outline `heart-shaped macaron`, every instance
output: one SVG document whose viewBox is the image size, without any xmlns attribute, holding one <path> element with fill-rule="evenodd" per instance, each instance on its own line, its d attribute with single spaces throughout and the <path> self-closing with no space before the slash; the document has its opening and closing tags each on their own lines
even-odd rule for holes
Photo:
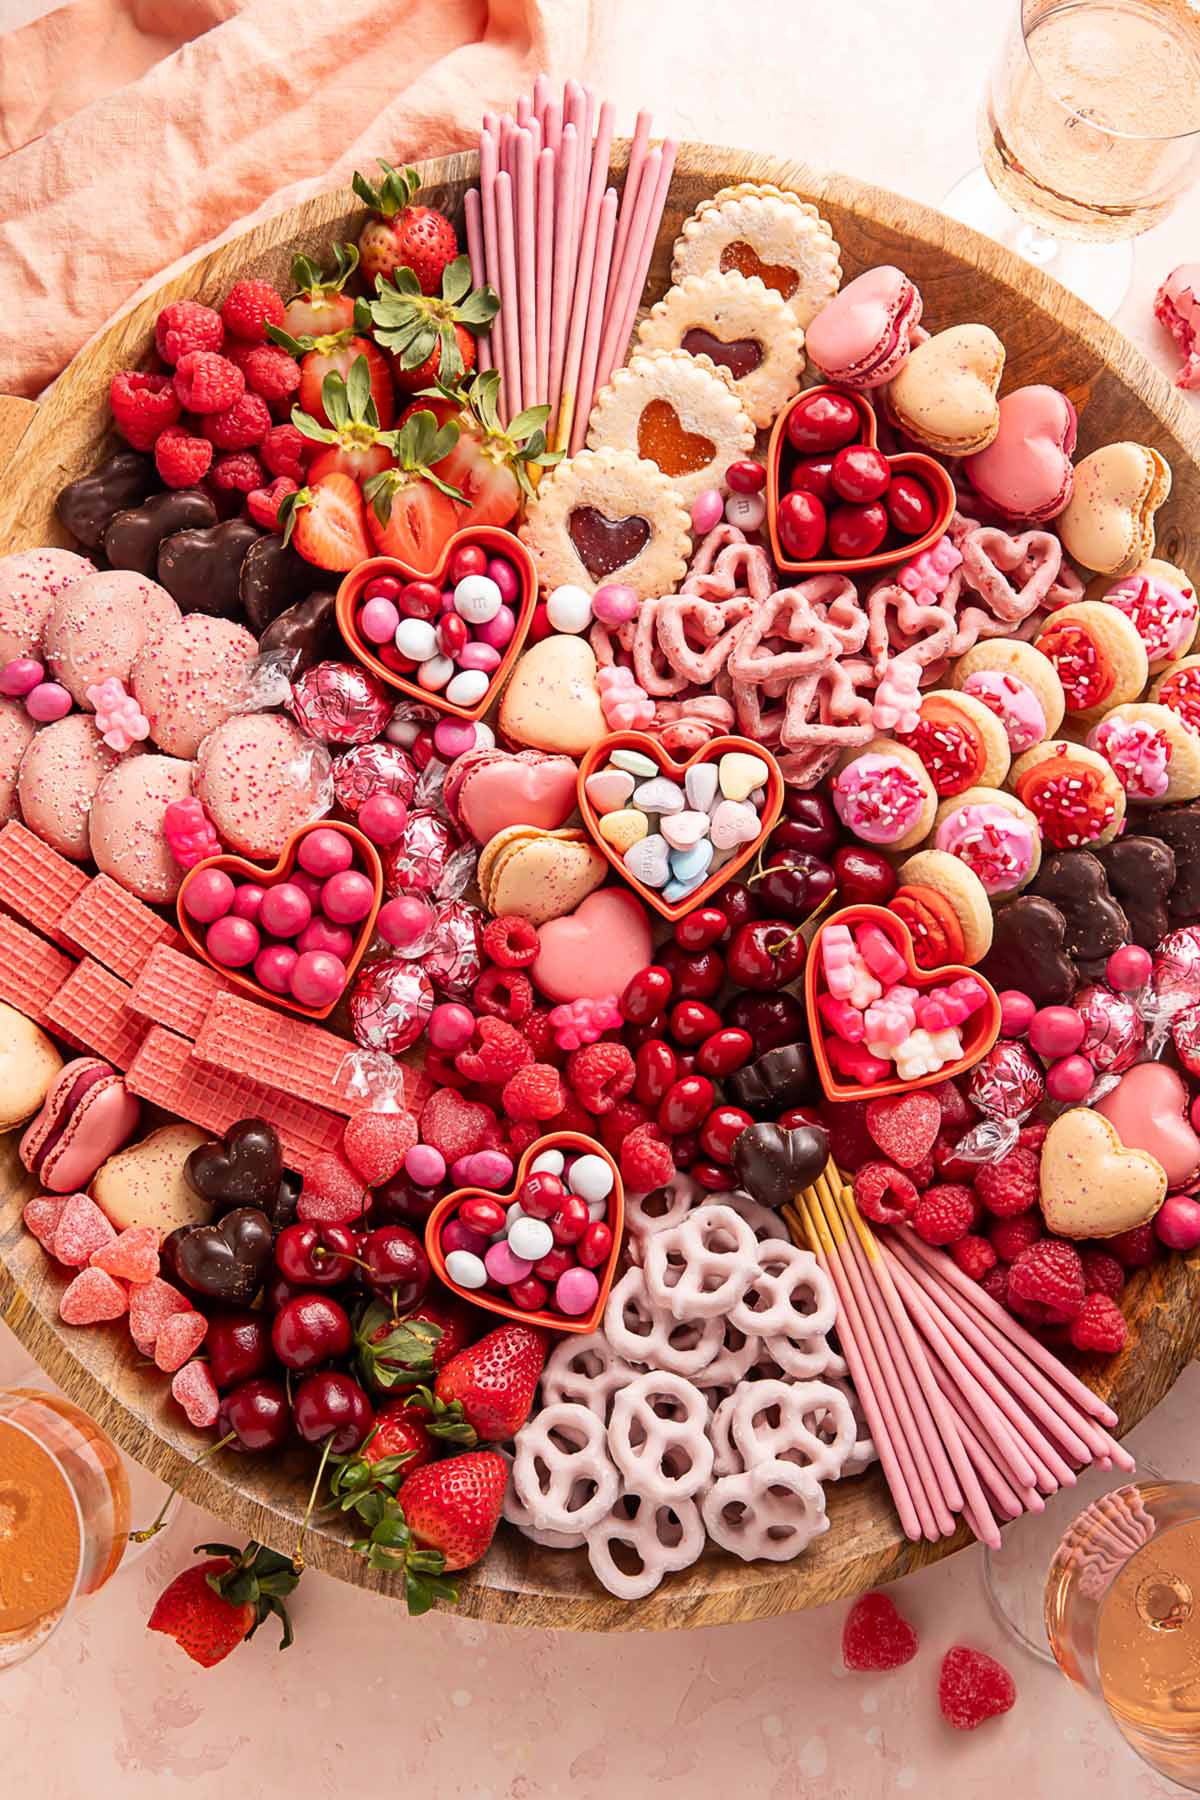
<svg viewBox="0 0 1200 1800">
<path fill-rule="evenodd" d="M 616 732 L 595 743 L 580 762 L 577 791 L 579 809 L 587 831 L 617 873 L 661 916 L 673 922 L 702 904 L 753 857 L 779 818 L 783 799 L 783 778 L 774 757 L 750 740 L 731 736 L 713 738 L 684 763 L 674 761 L 655 738 L 637 732 Z M 633 774 L 633 786 L 626 792 L 616 776 Z M 667 899 L 673 885 L 689 887 L 685 895 Z M 724 856 L 707 879 L 699 880 L 719 856 Z M 751 795 L 762 795 L 760 809 L 751 804 Z M 628 814 L 629 832 L 620 829 Z M 619 807 L 610 802 L 623 793 Z"/>
<path fill-rule="evenodd" d="M 910 476 L 926 491 L 934 513 L 928 528 L 915 537 L 903 536 L 891 529 L 880 548 L 868 555 L 841 558 L 825 553 L 804 561 L 790 556 L 780 535 L 779 505 L 788 490 L 798 460 L 788 434 L 788 419 L 799 406 L 811 404 L 815 396 L 829 394 L 850 402 L 859 412 L 862 423 L 854 442 L 875 450 L 879 444 L 876 412 L 867 397 L 830 386 L 804 390 L 781 410 L 772 429 L 767 456 L 767 521 L 773 559 L 780 570 L 803 573 L 851 573 L 890 566 L 921 554 L 939 541 L 955 511 L 956 495 L 950 475 L 934 458 L 915 451 L 899 453 L 887 457 L 891 477 Z M 836 493 L 830 493 L 823 503 L 831 509 L 839 502 Z"/>
<path fill-rule="evenodd" d="M 993 987 L 974 971 L 962 965 L 946 965 L 927 971 L 918 967 L 908 927 L 887 908 L 864 904 L 845 907 L 822 922 L 811 940 L 805 967 L 805 999 L 814 1058 L 824 1092 L 830 1100 L 874 1099 L 924 1088 L 950 1079 L 968 1070 L 990 1049 L 1000 1032 L 1000 1006 Z M 822 950 L 822 935 L 834 926 L 848 927 L 852 934 L 867 924 L 879 928 L 906 964 L 901 984 L 922 996 L 965 979 L 986 989 L 985 1003 L 969 1014 L 960 1027 L 963 1055 L 923 1075 L 864 1083 L 839 1074 L 830 1063 L 828 1033 L 819 1002 L 828 992 Z"/>
<path fill-rule="evenodd" d="M 1110 1237 L 1149 1222 L 1157 1212 L 1167 1192 L 1167 1178 L 1162 1165 L 1150 1152 L 1125 1147 L 1110 1119 L 1087 1107 L 1076 1107 L 1060 1115 L 1052 1124 L 1043 1143 L 1040 1170 L 1040 1200 L 1044 1222 L 1051 1233 L 1078 1239 Z"/>
<path fill-rule="evenodd" d="M 977 492 L 1004 516 L 1015 520 L 1041 522 L 1057 517 L 1068 504 L 1073 490 L 1074 472 L 1072 457 L 1076 445 L 1077 417 L 1072 401 L 1052 386 L 1037 384 L 1014 390 L 999 400 L 999 429 L 991 444 L 965 461 L 965 471 Z"/>
<path fill-rule="evenodd" d="M 453 819 L 481 845 L 509 826 L 526 825 L 552 831 L 564 825 L 575 808 L 577 767 L 571 758 L 535 750 L 511 752 L 495 748 L 471 752 L 457 759 L 448 772 L 443 791 L 444 802 Z"/>
<path fill-rule="evenodd" d="M 430 1265 L 437 1277 L 471 1304 L 510 1319 L 560 1332 L 587 1333 L 600 1327 L 620 1252 L 624 1221 L 623 1187 L 618 1167 L 606 1150 L 594 1140 L 574 1132 L 559 1132 L 537 1139 L 519 1159 L 512 1187 L 505 1193 L 467 1187 L 451 1192 L 436 1204 L 425 1226 L 425 1246 Z M 504 1286 L 461 1287 L 447 1271 L 447 1253 L 443 1246 L 443 1231 L 450 1220 L 458 1218 L 464 1205 L 474 1200 L 490 1202 L 506 1212 L 517 1198 L 534 1162 L 555 1152 L 568 1162 L 585 1156 L 607 1166 L 611 1179 L 603 1221 L 611 1232 L 611 1245 L 603 1264 L 592 1269 L 598 1286 L 595 1297 L 585 1313 L 571 1315 L 551 1306 L 540 1309 L 521 1308 L 509 1300 Z"/>
<path fill-rule="evenodd" d="M 528 972 L 539 992 L 556 1004 L 583 998 L 598 999 L 620 995 L 632 977 L 652 962 L 653 946 L 649 918 L 637 897 L 624 888 L 604 887 L 588 896 L 572 914 L 549 921 L 538 928 L 538 953 Z"/>
<path fill-rule="evenodd" d="M 232 854 L 222 854 L 197 864 L 184 878 L 177 899 L 178 925 L 193 953 L 219 971 L 223 978 L 258 998 L 313 1019 L 323 1019 L 333 1011 L 369 945 L 383 893 L 383 870 L 375 846 L 355 826 L 319 820 L 304 825 L 287 841 L 276 863 L 268 868 Z M 301 962 L 310 955 L 341 963 L 345 977 L 328 1001 L 308 1005 L 289 991 L 267 986 L 247 969 L 258 969 L 261 954 L 288 946 L 299 953 Z M 267 896 L 243 905 L 236 892 L 246 885 L 268 891 L 275 886 L 297 886 L 290 878 L 299 873 L 309 894 L 310 919 L 301 925 L 296 945 L 285 946 L 286 931 L 261 912 Z M 299 854 L 306 839 L 319 832 L 341 841 L 345 850 L 331 859 L 336 866 L 325 878 L 305 869 Z M 330 881 L 354 873 L 371 885 L 368 909 L 366 884 L 359 879 L 353 904 L 338 906 L 336 915 L 324 909 L 335 901 L 324 893 Z M 211 931 L 228 920 L 236 922 L 238 962 L 224 961 L 207 947 Z M 205 888 L 216 891 L 213 874 L 225 877 L 227 894 L 219 910 L 198 901 Z M 325 946 L 340 939 L 350 940 L 344 956 Z M 306 945 L 305 935 L 324 920 L 325 932 Z M 326 966 L 310 972 L 333 980 L 337 972 Z"/>
<path fill-rule="evenodd" d="M 384 556 L 370 558 L 356 565 L 344 578 L 338 590 L 336 609 L 338 629 L 353 655 L 389 686 L 434 709 L 464 721 L 478 721 L 493 704 L 521 652 L 536 603 L 538 582 L 529 552 L 513 534 L 498 527 L 480 525 L 457 531 L 447 542 L 437 566 L 432 572 L 415 570 L 398 559 Z M 359 629 L 358 618 L 362 593 L 373 580 L 387 575 L 406 583 L 412 581 L 445 585 L 446 574 L 457 552 L 467 546 L 480 548 L 488 558 L 500 557 L 516 571 L 519 591 L 514 604 L 516 626 L 480 698 L 470 705 L 454 703 L 439 690 L 427 688 L 388 666 Z"/>
<path fill-rule="evenodd" d="M 1108 1120 L 1126 1148 L 1145 1151 L 1162 1165 L 1170 1191 L 1185 1188 L 1200 1170 L 1200 1140 L 1188 1117 L 1189 1089 L 1176 1069 L 1161 1062 L 1145 1062 L 1128 1069 L 1119 1079 L 1116 1086 L 1095 1103 L 1095 1110 Z"/>
<path fill-rule="evenodd" d="M 967 456 L 983 451 L 997 436 L 1000 420 L 997 395 L 1005 361 L 1004 344 L 988 326 L 966 323 L 943 330 L 918 345 L 886 391 L 886 407 L 893 424 L 910 438 L 938 455 Z"/>
<path fill-rule="evenodd" d="M 481 849 L 476 876 L 484 904 L 495 917 L 518 916 L 537 926 L 574 912 L 603 881 L 605 873 L 603 861 L 582 831 L 569 829 L 551 832 L 516 824 L 498 833 Z"/>
<path fill-rule="evenodd" d="M 1116 576 L 1127 575 L 1155 554 L 1155 514 L 1171 492 L 1171 469 L 1159 452 L 1131 440 L 1103 445 L 1076 465 L 1073 496 L 1059 518 L 1058 530 L 1067 553 L 1085 568 Z"/>
<path fill-rule="evenodd" d="M 577 757 L 589 749 L 606 730 L 597 683 L 597 662 L 590 645 L 582 635 L 553 634 L 532 645 L 518 661 L 502 697 L 499 715 L 499 731 L 505 740 L 534 749 Z"/>
</svg>

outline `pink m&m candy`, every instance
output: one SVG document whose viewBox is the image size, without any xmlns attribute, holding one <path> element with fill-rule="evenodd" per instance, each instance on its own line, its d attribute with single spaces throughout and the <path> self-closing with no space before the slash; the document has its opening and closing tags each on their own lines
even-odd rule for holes
<svg viewBox="0 0 1200 1800">
<path fill-rule="evenodd" d="M 502 605 L 498 612 L 490 620 L 474 625 L 474 640 L 502 651 L 512 639 L 516 628 L 516 617 L 509 606 Z"/>
<path fill-rule="evenodd" d="M 580 1265 L 566 1270 L 558 1279 L 554 1292 L 556 1305 L 567 1316 L 581 1316 L 596 1302 L 599 1291 L 599 1280 L 593 1271 Z"/>
<path fill-rule="evenodd" d="M 595 617 L 606 626 L 613 628 L 632 619 L 638 611 L 639 597 L 635 589 L 625 584 L 607 583 L 600 586 L 592 596 L 592 610 Z"/>
<path fill-rule="evenodd" d="M 248 966 L 259 953 L 261 941 L 257 928 L 248 921 L 229 914 L 217 919 L 209 928 L 205 941 L 206 948 L 210 956 L 223 967 L 238 968 Z"/>
<path fill-rule="evenodd" d="M 502 601 L 507 605 L 513 605 L 519 597 L 520 587 L 518 576 L 513 564 L 506 558 L 494 557 L 487 562 L 486 573 L 499 589 Z"/>
<path fill-rule="evenodd" d="M 326 916 L 336 923 L 345 925 L 357 923 L 368 915 L 374 903 L 374 884 L 366 875 L 357 870 L 347 869 L 331 876 L 323 886 L 321 903 Z"/>
<path fill-rule="evenodd" d="M 267 889 L 259 907 L 259 922 L 263 929 L 278 937 L 292 937 L 305 928 L 311 920 L 313 908 L 310 899 L 296 883 L 282 882 Z"/>
<path fill-rule="evenodd" d="M 473 641 L 466 644 L 460 652 L 457 659 L 460 669 L 475 672 L 491 673 L 498 667 L 502 659 L 500 650 L 485 642 Z M 435 729 L 435 747 L 437 743 L 437 730 Z"/>
<path fill-rule="evenodd" d="M 339 998 L 346 984 L 347 974 L 345 965 L 338 957 L 318 951 L 302 953 L 298 957 L 291 974 L 291 991 L 293 998 L 303 1005 L 315 1008 L 330 1005 Z"/>
<path fill-rule="evenodd" d="M 201 871 L 188 882 L 184 896 L 184 907 L 189 917 L 200 923 L 209 924 L 227 914 L 235 904 L 235 886 L 230 876 L 220 869 L 207 869 Z"/>
<path fill-rule="evenodd" d="M 73 702 L 69 691 L 59 683 L 41 681 L 25 694 L 25 707 L 30 716 L 38 723 L 52 723 L 66 716 L 72 709 Z"/>
<path fill-rule="evenodd" d="M 254 961 L 254 975 L 261 984 L 271 992 L 280 995 L 288 995 L 291 990 L 291 975 L 298 957 L 298 951 L 290 945 L 274 944 L 261 949 Z"/>
<path fill-rule="evenodd" d="M 367 601 L 359 614 L 359 626 L 364 637 L 373 644 L 385 644 L 393 641 L 396 629 L 400 621 L 400 613 L 390 598 L 378 597 Z"/>
<path fill-rule="evenodd" d="M 694 532 L 703 535 L 710 531 L 723 517 L 724 509 L 724 497 L 717 488 L 703 490 L 692 503 L 691 512 L 691 524 Z"/>
<path fill-rule="evenodd" d="M 329 827 L 322 827 L 307 834 L 300 842 L 297 852 L 297 859 L 302 869 L 320 878 L 325 878 L 349 868 L 353 860 L 353 851 L 350 841 L 341 833 Z"/>
<path fill-rule="evenodd" d="M 446 1173 L 445 1160 L 439 1151 L 431 1145 L 416 1144 L 407 1151 L 404 1162 L 405 1173 L 418 1186 L 432 1188 L 444 1180 Z"/>
<path fill-rule="evenodd" d="M 44 680 L 44 669 L 42 663 L 30 657 L 21 657 L 10 660 L 0 671 L 0 694 L 12 698 L 22 698 L 27 695 Z"/>
<path fill-rule="evenodd" d="M 484 1257 L 485 1267 L 490 1278 L 503 1286 L 509 1286 L 524 1279 L 532 1271 L 532 1263 L 516 1256 L 505 1242 L 499 1242 L 490 1246 Z"/>
</svg>

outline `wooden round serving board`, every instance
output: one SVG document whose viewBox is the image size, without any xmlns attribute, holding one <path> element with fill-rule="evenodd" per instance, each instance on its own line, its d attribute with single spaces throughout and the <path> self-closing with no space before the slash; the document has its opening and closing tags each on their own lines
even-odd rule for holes
<svg viewBox="0 0 1200 1800">
<path fill-rule="evenodd" d="M 772 182 L 815 203 L 834 228 L 847 278 L 876 263 L 893 262 L 908 270 L 922 290 L 930 329 L 975 319 L 993 326 L 1007 347 L 1004 389 L 1044 381 L 1066 392 L 1080 412 L 1080 452 L 1126 437 L 1159 449 L 1174 469 L 1174 491 L 1158 517 L 1158 554 L 1194 572 L 1200 562 L 1200 441 L 1182 400 L 1127 341 L 1064 289 L 977 233 L 893 194 L 770 156 L 687 144 L 681 148 L 645 297 L 654 301 L 668 286 L 672 246 L 683 218 L 720 187 L 743 181 Z M 713 1625 L 776 1615 L 850 1596 L 938 1559 L 970 1541 L 966 1533 L 932 1546 L 904 1540 L 878 1470 L 827 1489 L 830 1530 L 797 1562 L 744 1564 L 713 1549 L 642 1602 L 624 1604 L 598 1587 L 581 1553 L 546 1552 L 503 1526 L 484 1564 L 463 1577 L 461 1611 L 511 1625 L 599 1630 L 661 1629 Z M 64 1329 L 56 1313 L 64 1280 L 20 1223 L 20 1209 L 33 1190 L 10 1138 L 0 1141 L 0 1299 L 4 1318 L 48 1373 L 137 1459 L 223 1519 L 234 1536 L 251 1536 L 283 1551 L 292 1549 L 312 1466 L 307 1453 L 265 1462 L 224 1453 L 197 1467 L 194 1460 L 207 1441 L 188 1427 L 158 1371 L 142 1367 L 124 1329 Z M 0 399 L 0 552 L 68 541 L 53 512 L 56 492 L 115 448 L 106 398 L 114 371 L 151 364 L 154 316 L 170 300 L 189 296 L 216 304 L 238 275 L 262 275 L 286 289 L 290 259 L 299 250 L 323 264 L 334 238 L 355 238 L 364 216 L 348 192 L 320 196 L 208 254 L 129 312 L 80 353 L 41 404 Z M 1168 1258 L 1132 1282 L 1126 1296 L 1132 1334 L 1125 1353 L 1086 1372 L 1130 1428 L 1164 1397 L 1200 1342 L 1200 1259 Z M 477 172 L 477 157 L 465 154 L 422 165 L 422 198 L 456 216 Z M 360 1585 L 388 1589 L 333 1529 L 309 1532 L 309 1564 Z M 629 146 L 614 149 L 613 174 L 621 179 Z"/>
</svg>

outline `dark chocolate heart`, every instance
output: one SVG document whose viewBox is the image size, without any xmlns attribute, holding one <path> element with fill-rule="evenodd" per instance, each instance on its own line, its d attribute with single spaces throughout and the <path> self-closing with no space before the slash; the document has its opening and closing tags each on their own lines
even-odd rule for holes
<svg viewBox="0 0 1200 1800">
<path fill-rule="evenodd" d="M 274 620 L 305 595 L 313 578 L 313 567 L 276 533 L 268 533 L 250 546 L 241 564 L 239 578 L 240 599 L 251 629 L 258 635 Z"/>
<path fill-rule="evenodd" d="M 1170 846 L 1151 835 L 1136 834 L 1121 837 L 1093 852 L 1104 868 L 1111 891 L 1127 917 L 1133 943 L 1152 951 L 1169 929 L 1169 904 L 1176 878 L 1176 857 Z"/>
<path fill-rule="evenodd" d="M 786 1129 L 774 1124 L 762 1122 L 747 1127 L 733 1143 L 733 1162 L 740 1186 L 762 1204 L 776 1210 L 789 1203 L 824 1170 L 829 1156 L 829 1139 L 826 1130 L 816 1126 L 802 1126 Z"/>
<path fill-rule="evenodd" d="M 1171 926 L 1179 927 L 1200 921 L 1200 802 L 1140 815 L 1133 828 L 1140 834 L 1152 837 L 1166 844 L 1173 851 L 1176 861 L 1176 872 L 1168 903 Z"/>
<path fill-rule="evenodd" d="M 117 453 L 90 473 L 70 483 L 61 490 L 56 501 L 56 511 L 63 525 L 81 545 L 91 549 L 99 548 L 111 521 L 117 513 L 138 506 L 160 483 L 152 458 L 127 450 Z"/>
<path fill-rule="evenodd" d="M 996 910 L 992 945 L 979 970 L 998 992 L 1011 988 L 1025 992 L 1038 1007 L 1070 1003 L 1078 982 L 1077 970 L 1064 950 L 1066 927 L 1063 915 L 1051 901 L 1038 895 L 1022 894 Z"/>
<path fill-rule="evenodd" d="M 750 338 L 723 341 L 698 326 L 686 332 L 681 341 L 681 347 L 693 356 L 707 355 L 716 365 L 727 367 L 735 381 L 747 376 L 760 366 L 763 360 L 763 350 L 760 341 Z"/>
<path fill-rule="evenodd" d="M 1075 962 L 1081 958 L 1102 959 L 1130 940 L 1127 917 L 1110 892 L 1103 864 L 1087 849 L 1056 851 L 1045 857 L 1028 891 L 1049 900 L 1063 916 L 1065 927 L 1063 949 Z"/>
<path fill-rule="evenodd" d="M 725 1079 L 726 1085 L 735 1103 L 756 1117 L 768 1117 L 817 1099 L 820 1092 L 809 1049 L 803 1042 L 773 1049 Z"/>
<path fill-rule="evenodd" d="M 257 1208 L 239 1207 L 228 1212 L 217 1222 L 190 1228 L 174 1245 L 173 1260 L 181 1279 L 198 1292 L 231 1304 L 247 1304 L 255 1297 L 273 1260 L 273 1231 L 267 1215 Z"/>
<path fill-rule="evenodd" d="M 601 580 L 634 560 L 651 537 L 649 522 L 638 514 L 614 521 L 590 505 L 572 509 L 567 524 L 569 535 L 579 557 L 593 579 Z"/>
<path fill-rule="evenodd" d="M 278 1132 L 265 1121 L 253 1118 L 234 1123 L 220 1141 L 209 1142 L 192 1151 L 185 1166 L 186 1179 L 197 1193 L 217 1206 L 230 1207 L 254 1206 L 268 1210 L 274 1205 L 283 1175 L 283 1156 Z"/>
<path fill-rule="evenodd" d="M 239 575 L 244 557 L 262 534 L 250 520 L 236 518 L 203 528 L 178 531 L 162 541 L 157 556 L 157 578 L 185 614 L 196 613 L 233 620 L 243 617 Z"/>
<path fill-rule="evenodd" d="M 320 661 L 336 655 L 341 643 L 336 624 L 336 593 L 316 591 L 274 618 L 260 635 L 259 648 L 262 655 L 277 653 L 284 659 L 284 671 L 291 680 Z"/>
<path fill-rule="evenodd" d="M 210 497 L 200 489 L 179 489 L 151 495 L 141 505 L 116 513 L 106 528 L 103 541 L 105 553 L 113 567 L 131 569 L 151 578 L 155 577 L 160 543 L 169 536 L 187 529 L 210 527 L 218 521 L 216 509 Z"/>
</svg>

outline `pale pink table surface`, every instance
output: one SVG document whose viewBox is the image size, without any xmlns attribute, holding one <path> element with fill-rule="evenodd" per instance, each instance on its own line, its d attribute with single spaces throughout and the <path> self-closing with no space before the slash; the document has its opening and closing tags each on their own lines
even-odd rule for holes
<svg viewBox="0 0 1200 1800">
<path fill-rule="evenodd" d="M 906 1794 L 949 1800 L 1154 1800 L 1181 1792 L 1148 1772 L 1059 1675 L 1007 1644 L 986 1605 L 976 1550 L 899 1585 L 896 1598 L 923 1635 L 922 1655 L 889 1677 L 848 1676 L 840 1664 L 841 1606 L 745 1626 L 667 1635 L 582 1636 L 502 1629 L 440 1615 L 409 1622 L 400 1607 L 309 1573 L 294 1604 L 297 1645 L 280 1659 L 269 1626 L 217 1670 L 202 1672 L 143 1626 L 156 1593 L 198 1542 L 225 1534 L 218 1523 L 188 1506 L 162 1545 L 77 1612 L 40 1658 L 0 1679 L 0 1792 L 35 1800 L 227 1800 L 242 1793 L 324 1800 L 356 1793 L 420 1793 L 438 1800 L 659 1800 L 743 1793 L 750 1800 L 882 1800 Z M 617 102 L 621 130 L 649 103 L 660 126 L 685 136 L 761 148 L 895 187 L 933 205 L 975 159 L 973 111 L 997 32 L 1016 0 L 852 0 L 830 7 L 780 0 L 735 7 L 706 0 L 606 0 L 610 48 L 586 75 Z M 968 1737 L 948 1731 L 935 1708 L 937 1661 L 958 1640 L 1005 1657 L 1020 1688 L 1015 1711 Z M 1149 310 L 1155 285 L 1173 264 L 1200 256 L 1200 197 L 1193 193 L 1168 223 L 1138 243 L 1134 291 L 1116 322 L 1163 368 L 1171 358 Z M 1134 1447 L 1169 1474 L 1200 1479 L 1200 1375 L 1189 1369 L 1165 1404 L 1133 1436 Z M 24 1353 L 0 1326 L 0 1383 L 20 1375 Z M 47 8 L 37 0 L 0 0 L 0 29 Z"/>
</svg>

